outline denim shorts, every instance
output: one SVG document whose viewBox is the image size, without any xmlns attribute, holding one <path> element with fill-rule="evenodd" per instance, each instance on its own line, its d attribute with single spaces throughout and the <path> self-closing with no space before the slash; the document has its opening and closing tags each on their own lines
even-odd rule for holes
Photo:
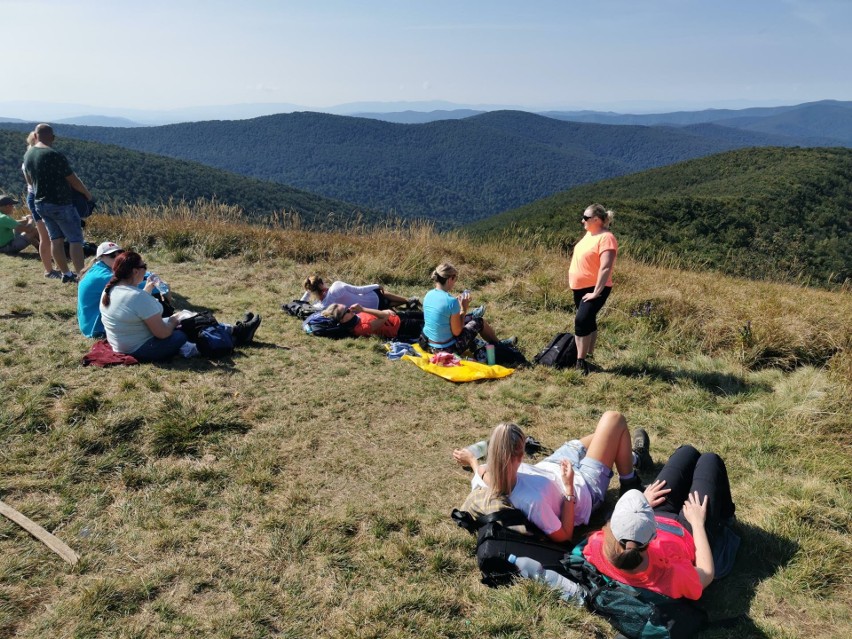
<svg viewBox="0 0 852 639">
<path fill-rule="evenodd" d="M 82 227 L 79 215 L 73 204 L 59 205 L 42 202 L 36 202 L 36 207 L 38 214 L 45 223 L 51 240 L 64 239 L 71 243 L 83 243 Z"/>
<path fill-rule="evenodd" d="M 569 459 L 575 471 L 583 476 L 590 490 L 592 497 L 592 510 L 597 509 L 604 501 L 613 471 L 596 459 L 586 457 L 587 450 L 580 440 L 571 440 L 562 445 L 552 455 L 541 461 L 558 464 L 564 459 Z"/>
</svg>

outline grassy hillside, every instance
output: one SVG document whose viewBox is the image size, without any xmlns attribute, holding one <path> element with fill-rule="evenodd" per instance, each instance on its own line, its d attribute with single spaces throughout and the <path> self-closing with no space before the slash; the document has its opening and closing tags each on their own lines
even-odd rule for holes
<svg viewBox="0 0 852 639">
<path fill-rule="evenodd" d="M 62 126 L 57 129 L 60 136 L 93 140 L 148 152 L 195 161 L 245 175 L 286 184 L 407 218 L 429 218 L 446 227 L 464 223 L 503 211 L 580 184 L 745 146 L 796 144 L 797 140 L 759 133 L 720 134 L 719 128 L 691 131 L 668 127 L 618 126 L 565 122 L 518 111 L 499 111 L 462 119 L 411 125 L 316 113 L 291 113 L 237 121 L 212 121 L 133 129 L 121 128 Z"/>
<path fill-rule="evenodd" d="M 168 365 L 96 370 L 78 364 L 89 344 L 76 330 L 74 288 L 42 279 L 36 259 L 0 256 L 0 498 L 60 536 L 83 556 L 74 570 L 7 520 L 0 520 L 0 636 L 13 638 L 76 637 L 96 638 L 453 637 L 593 638 L 613 635 L 605 622 L 565 605 L 539 585 L 527 583 L 492 591 L 478 583 L 471 538 L 448 519 L 468 490 L 468 475 L 451 463 L 451 448 L 481 439 L 499 420 L 515 420 L 549 447 L 590 430 L 603 409 L 622 410 L 632 426 L 649 429 L 655 460 L 662 460 L 684 441 L 721 453 L 728 463 L 743 543 L 733 575 L 710 587 L 702 602 L 715 618 L 745 613 L 750 617 L 731 630 L 706 633 L 705 637 L 769 638 L 850 636 L 849 552 L 852 505 L 849 422 L 852 375 L 852 298 L 846 294 L 647 266 L 626 258 L 620 262 L 616 289 L 602 315 L 597 361 L 605 371 L 583 379 L 571 371 L 525 369 L 502 381 L 455 386 L 403 362 L 389 362 L 374 339 L 330 341 L 309 337 L 277 307 L 297 294 L 300 282 L 309 271 L 354 282 L 382 281 L 394 292 L 423 295 L 434 264 L 452 259 L 501 334 L 516 334 L 529 356 L 572 319 L 565 283 L 565 255 L 534 242 L 476 241 L 423 228 L 378 230 L 365 234 L 315 233 L 234 225 L 214 210 L 183 208 L 121 217 L 93 216 L 89 230 L 98 242 L 108 238 L 141 249 L 147 261 L 170 281 L 181 306 L 208 307 L 226 321 L 251 308 L 265 317 L 255 345 L 222 362 L 178 361 Z"/>
<path fill-rule="evenodd" d="M 580 214 L 590 202 L 601 202 L 616 212 L 614 230 L 627 254 L 646 259 L 673 259 L 688 268 L 701 267 L 757 278 L 797 280 L 803 276 L 816 283 L 842 282 L 852 275 L 852 149 L 791 149 L 769 148 L 734 151 L 576 188 L 479 222 L 469 228 L 474 234 L 517 233 L 541 234 L 543 241 L 570 247 L 581 237 Z"/>
<path fill-rule="evenodd" d="M 349 221 L 375 222 L 385 217 L 373 211 L 283 185 L 246 177 L 193 162 L 173 159 L 111 145 L 60 138 L 55 147 L 67 155 L 75 171 L 102 204 L 111 210 L 121 210 L 126 204 L 145 205 L 184 200 L 190 202 L 200 199 L 215 200 L 227 205 L 239 206 L 249 218 L 264 217 L 274 213 L 296 214 L 307 225 L 336 226 Z M 26 148 L 25 136 L 18 132 L 0 130 L 0 155 L 10 160 L 0 165 L 0 189 L 15 194 L 25 193 L 26 187 L 20 168 L 20 161 Z"/>
</svg>

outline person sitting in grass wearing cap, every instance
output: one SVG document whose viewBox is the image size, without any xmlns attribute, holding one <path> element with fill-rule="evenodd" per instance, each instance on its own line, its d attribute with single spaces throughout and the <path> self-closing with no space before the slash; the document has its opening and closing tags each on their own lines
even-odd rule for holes
<svg viewBox="0 0 852 639">
<path fill-rule="evenodd" d="M 77 320 L 81 331 L 86 337 L 101 338 L 105 336 L 105 331 L 102 321 L 99 307 L 103 291 L 113 274 L 113 265 L 116 258 L 125 250 L 114 242 L 108 241 L 99 245 L 93 262 L 85 269 L 81 273 L 82 278 L 78 286 Z M 138 288 L 144 288 L 151 273 L 146 273 L 145 278 Z M 152 295 L 158 297 L 160 292 L 156 289 L 152 289 Z M 168 304 L 167 308 L 171 308 L 171 300 L 167 298 Z M 164 316 L 171 315 L 173 309 L 168 311 Z"/>
<path fill-rule="evenodd" d="M 719 456 L 713 453 L 700 454 L 694 447 L 685 445 L 677 449 L 663 468 L 655 481 L 642 492 L 630 490 L 618 500 L 610 520 L 603 529 L 592 534 L 583 550 L 584 557 L 603 574 L 619 582 L 675 598 L 699 599 L 703 591 L 715 578 L 714 555 L 726 541 L 725 529 L 735 513 L 725 464 Z M 726 573 L 734 557 L 729 555 Z"/>
<path fill-rule="evenodd" d="M 14 206 L 18 204 L 18 200 L 4 193 L 0 197 L 0 253 L 9 254 L 17 254 L 29 245 L 38 249 L 39 245 L 38 232 L 28 215 L 20 220 L 13 219 Z"/>
</svg>

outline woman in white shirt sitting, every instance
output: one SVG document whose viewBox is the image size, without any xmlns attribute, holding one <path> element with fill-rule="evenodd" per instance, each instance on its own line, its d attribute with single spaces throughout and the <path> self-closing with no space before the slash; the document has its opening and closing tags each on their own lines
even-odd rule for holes
<svg viewBox="0 0 852 639">
<path fill-rule="evenodd" d="M 130 355 L 142 362 L 158 361 L 168 359 L 177 353 L 187 340 L 186 334 L 176 328 L 180 320 L 174 315 L 168 318 L 162 318 L 162 305 L 151 294 L 155 284 L 149 282 L 143 289 L 137 288 L 145 276 L 147 267 L 140 254 L 133 252 L 124 252 L 116 258 L 113 265 L 113 275 L 104 290 L 99 307 L 108 342 L 115 352 Z"/>
</svg>

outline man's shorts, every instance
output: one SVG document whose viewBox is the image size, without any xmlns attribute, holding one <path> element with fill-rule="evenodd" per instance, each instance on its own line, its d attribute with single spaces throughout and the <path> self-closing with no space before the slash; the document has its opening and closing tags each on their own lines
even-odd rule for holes
<svg viewBox="0 0 852 639">
<path fill-rule="evenodd" d="M 590 490 L 592 497 L 592 510 L 596 509 L 603 503 L 613 472 L 610 468 L 606 467 L 599 460 L 587 457 L 587 450 L 580 440 L 571 440 L 564 444 L 551 455 L 542 461 L 560 464 L 562 459 L 568 459 L 576 472 L 581 474 Z"/>
<path fill-rule="evenodd" d="M 26 238 L 26 237 L 20 234 L 15 234 L 13 240 L 3 246 L 0 246 L 0 253 L 7 254 L 14 254 L 18 253 L 28 246 L 30 246 L 30 242 Z"/>
<path fill-rule="evenodd" d="M 64 239 L 70 243 L 83 243 L 83 236 L 81 222 L 78 212 L 72 204 L 59 205 L 42 202 L 36 202 L 36 208 L 39 215 L 45 223 L 51 240 Z"/>
</svg>

